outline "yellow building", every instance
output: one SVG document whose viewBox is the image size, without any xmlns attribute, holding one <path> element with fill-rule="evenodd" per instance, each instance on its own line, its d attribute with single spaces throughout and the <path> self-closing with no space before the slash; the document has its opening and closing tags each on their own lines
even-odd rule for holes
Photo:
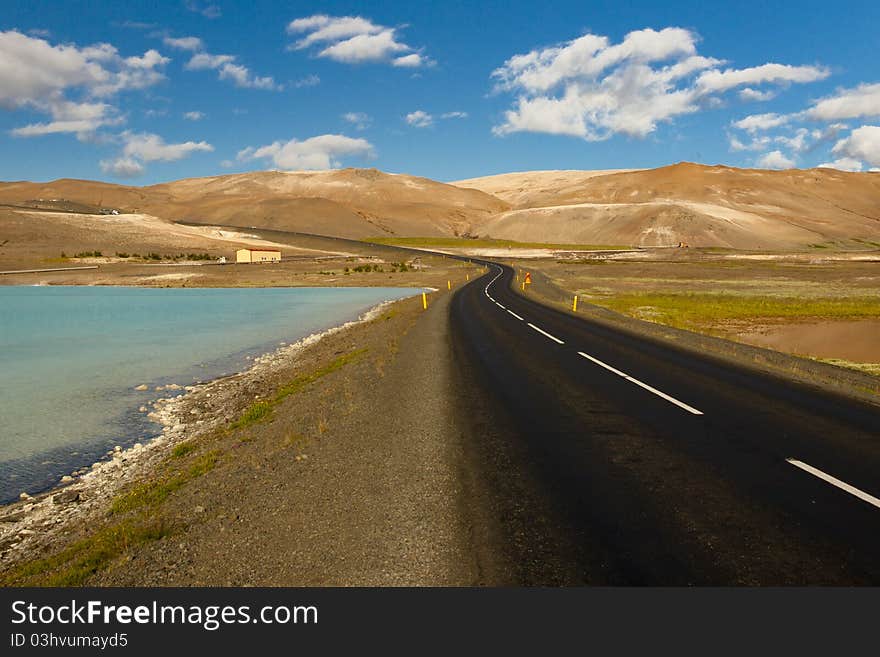
<svg viewBox="0 0 880 657">
<path fill-rule="evenodd" d="M 277 262 L 281 262 L 281 251 L 277 250 L 259 249 L 244 249 L 236 250 L 236 263 L 252 263 Z"/>
</svg>

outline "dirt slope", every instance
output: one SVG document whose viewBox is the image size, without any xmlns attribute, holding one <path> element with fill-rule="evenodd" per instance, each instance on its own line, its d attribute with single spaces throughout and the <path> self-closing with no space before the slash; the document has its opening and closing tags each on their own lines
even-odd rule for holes
<svg viewBox="0 0 880 657">
<path fill-rule="evenodd" d="M 880 236 L 880 175 L 873 173 L 850 173 L 827 169 L 777 171 L 740 169 L 683 163 L 658 169 L 584 175 L 578 178 L 577 172 L 540 172 L 461 182 L 504 195 L 515 207 L 509 212 L 501 213 L 480 228 L 483 236 L 531 241 L 585 242 L 653 246 L 675 245 L 680 241 L 699 246 L 722 246 L 740 248 L 802 248 L 808 245 L 832 242 L 858 244 L 854 239 L 877 241 Z"/>
<path fill-rule="evenodd" d="M 117 208 L 125 212 L 151 215 L 165 220 L 279 229 L 355 238 L 373 236 L 448 236 L 466 233 L 473 226 L 510 207 L 506 203 L 477 190 L 468 190 L 418 177 L 389 174 L 370 169 L 343 169 L 311 172 L 288 172 L 270 171 L 183 180 L 146 187 L 132 187 L 66 179 L 48 183 L 0 183 L 0 203 L 19 204 L 36 199 L 62 199 L 91 206 Z"/>
</svg>

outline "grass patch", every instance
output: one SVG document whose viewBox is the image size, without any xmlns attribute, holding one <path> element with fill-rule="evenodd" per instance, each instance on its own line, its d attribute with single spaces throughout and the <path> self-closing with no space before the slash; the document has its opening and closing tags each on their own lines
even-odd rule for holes
<svg viewBox="0 0 880 657">
<path fill-rule="evenodd" d="M 111 562 L 135 546 L 170 535 L 173 531 L 162 519 L 142 517 L 121 522 L 101 529 L 89 537 L 79 540 L 55 555 L 28 562 L 2 575 L 0 582 L 6 586 L 22 585 L 39 586 L 80 586 L 93 574 L 104 568 Z"/>
<path fill-rule="evenodd" d="M 110 509 L 111 514 L 119 514 L 145 507 L 154 507 L 160 504 L 174 492 L 190 481 L 212 470 L 220 459 L 220 453 L 217 449 L 202 455 L 193 461 L 188 468 L 180 470 L 161 480 L 141 484 L 114 499 Z"/>
<path fill-rule="evenodd" d="M 230 429 L 235 429 L 247 427 L 267 419 L 271 413 L 271 406 L 269 402 L 265 401 L 257 401 L 247 408 L 241 416 L 230 425 Z"/>
<path fill-rule="evenodd" d="M 654 321 L 681 328 L 685 328 L 734 320 L 814 318 L 847 319 L 872 318 L 880 317 L 880 299 L 875 297 L 829 298 L 815 298 L 811 299 L 720 294 L 671 294 L 639 293 L 590 298 L 590 302 L 630 315 L 641 316 L 649 313 Z"/>
<path fill-rule="evenodd" d="M 298 376 L 292 381 L 278 389 L 271 402 L 273 405 L 279 403 L 287 397 L 299 392 L 309 385 L 349 364 L 358 361 L 367 351 L 366 347 L 340 356 L 329 364 L 312 372 Z"/>
<path fill-rule="evenodd" d="M 578 250 L 615 250 L 631 248 L 626 246 L 583 244 L 531 242 L 519 242 L 511 240 L 472 238 L 426 237 L 402 237 L 396 238 L 379 237 L 363 239 L 365 242 L 390 246 L 398 246 L 418 248 L 500 248 Z"/>
<path fill-rule="evenodd" d="M 174 458 L 180 458 L 185 456 L 196 450 L 196 445 L 191 441 L 187 441 L 177 444 L 172 450 L 170 455 Z"/>
<path fill-rule="evenodd" d="M 842 359 L 828 358 L 819 358 L 818 361 L 837 366 L 851 369 L 877 376 L 880 376 L 880 363 L 858 363 Z"/>
</svg>

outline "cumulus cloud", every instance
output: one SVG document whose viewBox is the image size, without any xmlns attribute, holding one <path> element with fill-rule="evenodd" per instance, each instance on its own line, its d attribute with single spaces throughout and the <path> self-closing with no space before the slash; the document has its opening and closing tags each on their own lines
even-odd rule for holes
<svg viewBox="0 0 880 657">
<path fill-rule="evenodd" d="M 194 152 L 203 151 L 213 151 L 213 146 L 205 141 L 196 142 L 190 141 L 179 143 L 168 144 L 158 135 L 147 133 L 137 133 L 125 132 L 122 136 L 124 143 L 122 154 L 123 158 L 139 160 L 144 162 L 163 161 L 175 161 L 185 158 Z"/>
<path fill-rule="evenodd" d="M 140 57 L 121 58 L 116 48 L 106 43 L 82 48 L 72 45 L 52 45 L 46 40 L 25 35 L 14 30 L 0 33 L 0 107 L 15 109 L 26 105 L 43 106 L 50 100 L 58 100 L 66 91 L 79 88 L 90 96 L 105 97 L 126 89 L 141 89 L 156 83 L 164 77 L 159 69 L 170 61 L 154 50 L 149 50 Z"/>
<path fill-rule="evenodd" d="M 163 42 L 168 46 L 175 49 L 190 51 L 198 51 L 203 50 L 204 46 L 202 39 L 192 36 L 176 38 L 167 36 L 163 38 Z"/>
<path fill-rule="evenodd" d="M 343 120 L 353 125 L 357 130 L 364 130 L 369 127 L 372 121 L 371 117 L 365 113 L 359 112 L 347 112 L 342 115 Z"/>
<path fill-rule="evenodd" d="M 617 133 L 643 138 L 654 131 L 658 124 L 718 103 L 718 94 L 744 85 L 781 84 L 814 81 L 828 76 L 827 70 L 811 66 L 792 66 L 772 63 L 745 69 L 719 68 L 726 62 L 697 54 L 697 34 L 685 29 L 670 27 L 660 30 L 647 29 L 631 32 L 619 43 L 613 44 L 608 37 L 589 34 L 565 43 L 513 56 L 492 73 L 496 91 L 517 93 L 513 107 L 504 114 L 504 120 L 492 130 L 499 135 L 522 131 L 568 135 L 594 141 L 606 139 Z"/>
<path fill-rule="evenodd" d="M 740 99 L 744 101 L 753 101 L 758 102 L 769 101 L 776 97 L 776 91 L 772 90 L 767 90 L 763 91 L 754 89 L 750 87 L 746 87 L 738 92 Z"/>
<path fill-rule="evenodd" d="M 372 157 L 374 148 L 367 140 L 336 134 L 324 134 L 300 141 L 292 138 L 289 142 L 277 141 L 271 144 L 257 148 L 249 147 L 239 152 L 237 156 L 238 161 L 267 160 L 280 169 L 291 170 L 317 170 L 341 167 L 341 158 L 354 157 Z"/>
<path fill-rule="evenodd" d="M 417 128 L 425 128 L 433 125 L 434 119 L 432 115 L 422 110 L 417 110 L 406 114 L 405 119 L 406 123 Z"/>
<path fill-rule="evenodd" d="M 436 63 L 431 59 L 426 57 L 418 53 L 412 53 L 410 54 L 394 58 L 391 63 L 394 67 L 415 68 L 426 66 L 432 66 Z"/>
<path fill-rule="evenodd" d="M 826 161 L 821 165 L 851 171 L 859 171 L 880 161 L 880 148 L 877 144 L 876 127 L 864 125 L 852 131 L 848 137 L 840 138 L 849 128 L 842 120 L 880 116 L 880 83 L 865 83 L 852 88 L 839 89 L 835 94 L 816 100 L 804 110 L 784 115 L 768 113 L 748 116 L 732 123 L 731 127 L 749 132 L 753 145 L 771 142 L 782 145 L 797 154 L 812 152 L 831 142 L 836 142 L 830 152 L 835 159 Z M 731 140 L 731 150 L 752 150 L 734 135 Z M 818 123 L 826 123 L 820 127 L 813 127 Z"/>
<path fill-rule="evenodd" d="M 880 116 L 880 83 L 863 84 L 853 89 L 846 89 L 839 91 L 836 95 L 824 98 L 818 101 L 805 112 L 806 116 L 811 119 L 827 121 L 853 119 Z"/>
<path fill-rule="evenodd" d="M 232 81 L 237 87 L 267 90 L 281 90 L 283 87 L 275 82 L 274 78 L 270 76 L 256 76 L 246 67 L 238 63 L 236 56 L 225 54 L 213 54 L 206 52 L 198 52 L 191 57 L 185 67 L 188 70 L 217 70 L 219 79 Z"/>
<path fill-rule="evenodd" d="M 142 175 L 144 171 L 144 166 L 139 162 L 130 158 L 118 158 L 114 160 L 103 160 L 99 163 L 102 171 L 119 178 L 133 178 Z"/>
<path fill-rule="evenodd" d="M 11 130 L 18 138 L 60 133 L 73 133 L 83 139 L 102 126 L 117 124 L 122 121 L 116 108 L 105 101 L 121 91 L 147 88 L 165 78 L 161 70 L 170 60 L 151 49 L 140 56 L 122 57 L 114 46 L 105 43 L 84 47 L 69 44 L 53 45 L 44 39 L 30 36 L 13 30 L 0 33 L 0 108 L 10 110 L 31 109 L 51 116 L 52 121 L 32 124 Z M 71 100 L 70 94 L 76 94 L 79 100 Z"/>
<path fill-rule="evenodd" d="M 787 124 L 790 120 L 790 116 L 771 113 L 751 115 L 730 124 L 734 127 L 752 133 L 758 131 L 763 131 Z"/>
<path fill-rule="evenodd" d="M 795 165 L 795 161 L 787 157 L 779 150 L 774 150 L 759 158 L 756 164 L 759 168 L 774 169 L 792 169 Z"/>
<path fill-rule="evenodd" d="M 832 153 L 849 158 L 864 161 L 873 167 L 880 167 L 880 126 L 865 125 L 852 131 L 849 136 L 837 142 L 832 149 Z"/>
<path fill-rule="evenodd" d="M 190 111 L 183 114 L 184 118 L 191 121 L 198 121 L 205 117 L 204 113 L 200 111 Z"/>
<path fill-rule="evenodd" d="M 370 62 L 390 63 L 395 66 L 415 68 L 433 64 L 431 60 L 422 55 L 414 48 L 399 40 L 398 28 L 385 26 L 375 23 L 369 19 L 358 16 L 332 16 L 320 14 L 293 20 L 287 25 L 287 32 L 292 35 L 303 35 L 289 48 L 294 50 L 315 49 L 317 56 L 332 59 L 339 62 L 353 64 Z"/>
<path fill-rule="evenodd" d="M 830 162 L 823 163 L 818 165 L 818 168 L 828 168 L 851 172 L 859 172 L 863 170 L 863 166 L 861 161 L 850 158 L 841 158 Z"/>
<path fill-rule="evenodd" d="M 810 66 L 795 66 L 771 63 L 743 69 L 708 70 L 703 72 L 697 80 L 697 87 L 706 92 L 716 92 L 725 91 L 746 84 L 777 83 L 806 83 L 818 81 L 827 78 L 830 74 L 830 70 L 824 67 Z"/>
<path fill-rule="evenodd" d="M 764 136 L 760 136 L 754 137 L 747 142 L 743 142 L 735 135 L 728 135 L 730 150 L 735 152 L 748 151 L 763 151 L 770 145 L 771 141 L 770 137 Z"/>
<path fill-rule="evenodd" d="M 468 113 L 461 111 L 452 111 L 441 114 L 440 118 L 445 119 L 463 119 L 468 117 Z"/>
</svg>

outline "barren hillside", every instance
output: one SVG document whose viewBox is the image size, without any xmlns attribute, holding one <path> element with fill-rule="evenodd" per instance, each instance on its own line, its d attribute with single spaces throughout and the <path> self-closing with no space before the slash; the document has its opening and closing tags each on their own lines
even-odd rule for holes
<svg viewBox="0 0 880 657">
<path fill-rule="evenodd" d="M 0 205 L 29 206 L 44 213 L 25 215 L 12 207 L 0 225 L 0 241 L 9 239 L 9 247 L 37 234 L 50 236 L 55 225 L 62 233 L 74 218 L 87 237 L 90 222 L 104 234 L 116 224 L 131 244 L 136 225 L 144 228 L 146 242 L 165 232 L 173 240 L 180 236 L 172 222 L 266 228 L 353 238 L 479 236 L 534 242 L 669 246 L 683 242 L 696 246 L 719 246 L 750 249 L 781 249 L 823 245 L 853 247 L 880 240 L 880 173 L 846 173 L 828 169 L 781 171 L 751 170 L 684 163 L 652 170 L 582 171 L 544 171 L 507 174 L 443 184 L 424 178 L 359 169 L 300 172 L 267 171 L 183 180 L 143 188 L 67 179 L 46 183 L 0 183 Z M 143 217 L 147 223 L 97 215 L 102 208 Z"/>
<path fill-rule="evenodd" d="M 512 202 L 513 210 L 501 213 L 479 229 L 481 236 L 529 241 L 583 242 L 628 245 L 661 246 L 674 245 L 681 241 L 694 245 L 745 248 L 802 248 L 811 244 L 880 240 L 880 175 L 873 173 L 850 173 L 827 169 L 777 171 L 740 169 L 683 163 L 658 169 L 621 172 L 560 172 L 535 172 L 531 174 L 511 174 L 457 183 L 497 192 Z"/>
<path fill-rule="evenodd" d="M 345 169 L 313 172 L 259 172 L 183 180 L 141 188 L 65 179 L 49 183 L 0 183 L 0 203 L 19 204 L 36 199 L 60 199 L 93 206 L 118 208 L 122 213 L 141 213 L 172 221 L 280 229 L 354 238 L 376 236 L 446 236 L 462 234 L 509 207 L 506 203 L 477 190 L 467 190 L 418 177 L 388 174 L 374 170 Z"/>
</svg>

